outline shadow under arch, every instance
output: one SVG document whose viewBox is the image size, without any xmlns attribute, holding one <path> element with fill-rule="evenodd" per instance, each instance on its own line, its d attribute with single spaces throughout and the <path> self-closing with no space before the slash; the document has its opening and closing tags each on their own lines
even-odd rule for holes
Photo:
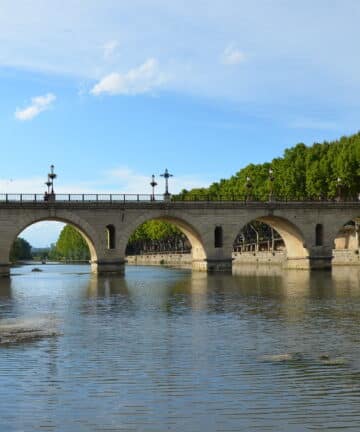
<svg viewBox="0 0 360 432">
<path fill-rule="evenodd" d="M 191 252 L 193 261 L 202 261 L 206 259 L 206 254 L 204 244 L 202 240 L 201 236 L 197 230 L 188 222 L 183 219 L 173 216 L 163 215 L 165 216 L 160 215 L 158 216 L 145 216 L 136 220 L 136 223 L 132 224 L 130 231 L 127 236 L 124 242 L 123 249 L 125 255 L 127 245 L 130 237 L 135 230 L 145 222 L 153 221 L 157 221 L 166 222 L 175 226 L 186 236 L 192 247 Z"/>
<path fill-rule="evenodd" d="M 253 219 L 249 220 L 243 225 L 242 229 L 248 224 L 255 221 L 258 221 L 266 224 L 273 228 L 280 235 L 284 242 L 286 250 L 286 255 L 287 259 L 302 258 L 306 258 L 309 254 L 305 246 L 305 241 L 304 236 L 300 229 L 293 223 L 285 218 L 277 216 L 271 215 L 263 215 L 265 216 L 254 217 Z"/>
<path fill-rule="evenodd" d="M 55 217 L 42 217 L 34 218 L 18 226 L 15 234 L 10 245 L 8 254 L 10 257 L 10 252 L 11 246 L 16 239 L 25 229 L 37 223 L 42 222 L 61 222 L 70 225 L 78 231 L 82 236 L 86 242 L 89 249 L 90 255 L 90 260 L 96 262 L 98 255 L 96 246 L 95 235 L 90 227 L 85 221 L 74 221 L 73 218 L 65 216 L 57 216 Z"/>
</svg>

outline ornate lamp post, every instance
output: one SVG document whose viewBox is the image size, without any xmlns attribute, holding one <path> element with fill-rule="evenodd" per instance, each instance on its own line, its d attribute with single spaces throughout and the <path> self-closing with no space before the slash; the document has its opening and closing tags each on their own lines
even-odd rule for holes
<svg viewBox="0 0 360 432">
<path fill-rule="evenodd" d="M 54 165 L 51 165 L 50 168 L 50 172 L 48 175 L 48 181 L 45 183 L 48 187 L 48 191 L 47 200 L 53 200 L 55 199 L 54 186 L 54 180 L 57 176 L 54 171 Z"/>
<path fill-rule="evenodd" d="M 151 180 L 150 184 L 152 188 L 152 192 L 151 199 L 152 201 L 155 200 L 155 188 L 158 184 L 155 180 L 155 176 L 153 173 L 152 178 L 152 182 Z"/>
<path fill-rule="evenodd" d="M 48 177 L 47 182 L 45 182 L 46 187 L 47 185 L 47 193 L 49 196 L 50 192 L 50 187 L 52 183 L 50 180 L 49 175 L 48 173 Z"/>
<path fill-rule="evenodd" d="M 269 193 L 269 201 L 272 201 L 273 199 L 273 183 L 275 179 L 274 174 L 274 172 L 272 168 L 270 166 L 269 171 L 269 184 L 270 188 Z"/>
<path fill-rule="evenodd" d="M 247 192 L 246 197 L 246 201 L 250 201 L 252 198 L 251 194 L 252 186 L 251 179 L 248 175 L 246 178 L 246 188 Z"/>
<path fill-rule="evenodd" d="M 54 167 L 53 163 L 50 167 L 50 174 L 49 172 L 48 176 L 51 182 L 51 195 L 54 195 L 54 180 L 57 176 L 54 172 Z"/>
<path fill-rule="evenodd" d="M 165 189 L 164 198 L 165 200 L 169 200 L 170 196 L 170 194 L 168 190 L 168 180 L 171 176 L 172 177 L 174 176 L 168 172 L 168 171 L 166 167 L 165 171 L 161 176 L 165 178 Z"/>
</svg>

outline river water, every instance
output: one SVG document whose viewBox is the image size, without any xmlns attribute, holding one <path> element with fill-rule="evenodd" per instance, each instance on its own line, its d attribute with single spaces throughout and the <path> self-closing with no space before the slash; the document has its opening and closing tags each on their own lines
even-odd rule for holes
<svg viewBox="0 0 360 432">
<path fill-rule="evenodd" d="M 0 344 L 0 432 L 37 431 L 85 432 L 92 431 L 207 431 L 360 431 L 360 269 L 340 267 L 330 272 L 283 271 L 277 267 L 238 267 L 232 275 L 213 275 L 159 267 L 127 267 L 125 277 L 97 277 L 90 274 L 87 266 L 44 265 L 41 272 L 32 272 L 33 265 L 13 269 L 11 278 L 0 280 L 0 328 L 4 318 L 14 322 L 50 322 L 58 327 L 59 335 L 18 343 Z"/>
</svg>

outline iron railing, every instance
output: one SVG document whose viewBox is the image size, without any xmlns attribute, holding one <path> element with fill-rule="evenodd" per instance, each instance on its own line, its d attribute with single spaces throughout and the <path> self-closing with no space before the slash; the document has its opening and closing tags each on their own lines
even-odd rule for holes
<svg viewBox="0 0 360 432">
<path fill-rule="evenodd" d="M 96 194 L 90 194 L 86 193 L 82 194 L 65 194 L 63 193 L 51 195 L 20 193 L 0 193 L 0 203 L 70 203 L 109 203 L 162 202 L 166 201 L 175 202 L 241 202 L 245 203 L 294 202 L 310 202 L 319 203 L 323 202 L 334 203 L 360 203 L 360 198 L 322 198 L 314 199 L 308 198 L 274 197 L 270 200 L 263 197 L 256 197 L 252 196 L 251 199 L 243 195 L 209 195 L 205 194 L 189 196 L 177 195 L 164 196 L 163 194 L 104 194 L 100 193 Z"/>
<path fill-rule="evenodd" d="M 51 195 L 37 194 L 9 193 L 2 193 L 0 196 L 0 203 L 10 203 L 14 202 L 19 203 L 38 203 L 50 203 L 57 202 L 61 203 L 66 202 L 70 202 L 74 203 L 81 202 L 85 202 L 89 203 L 96 202 L 118 203 L 127 202 L 141 202 L 164 201 L 164 195 L 136 194 L 86 194 L 63 194 L 63 193 Z"/>
</svg>

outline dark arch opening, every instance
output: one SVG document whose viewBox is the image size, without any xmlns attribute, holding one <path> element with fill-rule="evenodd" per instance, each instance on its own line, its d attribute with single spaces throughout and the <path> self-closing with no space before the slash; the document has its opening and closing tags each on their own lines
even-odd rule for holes
<svg viewBox="0 0 360 432">
<path fill-rule="evenodd" d="M 323 246 L 323 225 L 321 224 L 317 224 L 315 228 L 315 245 L 318 246 Z"/>
<path fill-rule="evenodd" d="M 107 248 L 110 249 L 115 249 L 116 245 L 116 231 L 114 225 L 109 224 L 109 225 L 106 226 L 106 234 Z"/>
<path fill-rule="evenodd" d="M 176 260 L 175 265 L 191 265 L 202 270 L 206 257 L 206 253 L 204 244 L 200 234 L 196 228 L 186 220 L 169 215 L 164 215 L 160 214 L 151 218 L 143 217 L 134 222 L 127 241 L 122 243 L 121 247 L 128 258 L 128 263 L 155 264 L 171 264 Z M 145 255 L 152 255 L 152 251 L 155 254 L 163 254 L 168 253 L 169 257 L 164 256 L 159 259 L 151 256 L 143 257 L 141 259 L 130 257 L 133 253 Z M 174 253 L 181 256 L 175 258 Z"/>
<path fill-rule="evenodd" d="M 259 251 L 262 251 L 263 246 L 270 243 L 270 247 L 273 253 L 279 249 L 282 249 L 282 258 L 289 260 L 293 259 L 306 258 L 309 253 L 305 245 L 304 236 L 300 229 L 291 221 L 285 218 L 268 214 L 269 215 L 260 216 L 253 219 L 253 221 L 249 221 L 247 225 L 251 225 L 251 229 L 255 228 L 255 230 L 259 232 L 259 241 L 254 242 L 259 246 Z M 268 226 L 267 230 L 271 232 L 264 238 L 265 244 L 260 244 L 262 241 L 259 230 L 256 229 L 255 222 L 258 224 L 260 223 Z"/>
<path fill-rule="evenodd" d="M 192 246 L 187 236 L 175 225 L 169 221 L 157 220 L 149 220 L 137 227 L 130 237 L 126 249 L 126 255 L 167 254 L 179 253 L 184 254 L 190 254 L 192 250 Z"/>
<path fill-rule="evenodd" d="M 219 248 L 223 247 L 223 230 L 222 226 L 216 226 L 214 232 L 214 246 L 215 248 Z"/>
<path fill-rule="evenodd" d="M 284 253 L 286 249 L 284 241 L 280 234 L 271 226 L 262 221 L 254 220 L 243 227 L 235 239 L 233 246 L 233 252 L 238 253 L 246 253 L 269 252 L 273 253 L 280 252 Z"/>
</svg>

